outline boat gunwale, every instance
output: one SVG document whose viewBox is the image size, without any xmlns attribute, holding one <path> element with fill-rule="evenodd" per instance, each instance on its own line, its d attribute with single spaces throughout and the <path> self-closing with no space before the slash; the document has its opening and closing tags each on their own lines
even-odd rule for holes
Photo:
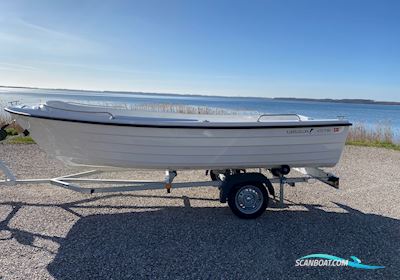
<svg viewBox="0 0 400 280">
<path fill-rule="evenodd" d="M 317 124 L 301 124 L 308 121 L 299 122 L 295 124 L 285 125 L 272 125 L 265 122 L 259 122 L 259 125 L 244 125 L 238 126 L 230 125 L 206 125 L 210 123 L 198 123 L 202 125 L 190 125 L 184 124 L 180 125 L 160 124 L 150 124 L 128 123 L 119 123 L 84 120 L 73 119 L 54 117 L 34 115 L 27 113 L 18 111 L 8 108 L 4 108 L 5 111 L 12 114 L 28 117 L 51 120 L 67 122 L 81 123 L 99 125 L 133 127 L 156 128 L 163 128 L 194 129 L 235 129 L 233 130 L 242 129 L 275 129 L 298 128 L 303 128 L 326 127 L 341 127 L 352 126 L 351 122 L 340 120 L 331 120 L 331 122 L 337 121 L 337 123 Z"/>
</svg>

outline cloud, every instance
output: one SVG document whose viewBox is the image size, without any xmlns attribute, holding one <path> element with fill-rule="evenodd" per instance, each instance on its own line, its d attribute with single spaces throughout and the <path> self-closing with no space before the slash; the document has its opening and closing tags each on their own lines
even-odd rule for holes
<svg viewBox="0 0 400 280">
<path fill-rule="evenodd" d="M 63 56 L 67 56 L 85 54 L 85 55 L 98 53 L 102 49 L 100 44 L 79 36 L 32 23 L 18 18 L 8 18 L 0 20 L 0 50 L 7 48 L 19 50 L 27 50 L 30 52 L 36 52 Z"/>
<path fill-rule="evenodd" d="M 0 70 L 4 70 L 19 71 L 36 71 L 40 70 L 38 68 L 27 65 L 21 64 L 12 63 L 0 62 Z"/>
</svg>

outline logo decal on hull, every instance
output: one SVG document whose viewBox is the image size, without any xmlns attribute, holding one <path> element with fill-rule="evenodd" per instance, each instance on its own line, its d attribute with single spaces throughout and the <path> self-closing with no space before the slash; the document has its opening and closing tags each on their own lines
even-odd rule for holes
<svg viewBox="0 0 400 280">
<path fill-rule="evenodd" d="M 298 134 L 317 135 L 327 135 L 341 132 L 341 128 L 337 127 L 333 128 L 326 127 L 324 128 L 320 128 L 302 129 L 290 129 L 285 132 L 288 134 Z"/>
</svg>

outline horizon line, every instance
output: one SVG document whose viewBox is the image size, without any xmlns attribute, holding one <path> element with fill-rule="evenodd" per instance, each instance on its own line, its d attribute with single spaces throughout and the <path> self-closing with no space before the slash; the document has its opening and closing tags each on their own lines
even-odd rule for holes
<svg viewBox="0 0 400 280">
<path fill-rule="evenodd" d="M 130 94 L 140 94 L 144 95 L 148 94 L 159 95 L 188 96 L 193 97 L 206 97 L 229 98 L 241 98 L 264 99 L 287 100 L 310 101 L 315 101 L 339 103 L 367 104 L 386 105 L 400 105 L 400 101 L 383 101 L 371 99 L 349 98 L 344 99 L 324 98 L 295 97 L 271 97 L 249 96 L 228 96 L 220 95 L 198 94 L 185 93 L 151 92 L 137 91 L 115 90 L 105 90 L 83 89 L 59 88 L 40 87 L 32 86 L 22 86 L 0 85 L 0 88 L 13 88 L 30 89 L 53 90 L 77 91 L 94 92 L 104 92 Z"/>
</svg>

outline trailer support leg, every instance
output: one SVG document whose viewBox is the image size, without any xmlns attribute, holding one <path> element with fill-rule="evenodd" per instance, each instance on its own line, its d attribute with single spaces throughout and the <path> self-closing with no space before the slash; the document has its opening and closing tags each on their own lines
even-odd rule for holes
<svg viewBox="0 0 400 280">
<path fill-rule="evenodd" d="M 167 193 L 171 193 L 172 183 L 174 179 L 177 175 L 177 172 L 175 171 L 171 171 L 167 170 L 166 172 L 165 181 L 165 187 L 167 191 Z"/>
<path fill-rule="evenodd" d="M 9 184 L 10 185 L 14 185 L 16 181 L 16 178 L 12 172 L 3 161 L 0 160 L 0 169 L 3 173 L 5 177 L 5 183 Z"/>
<path fill-rule="evenodd" d="M 284 192 L 285 178 L 284 176 L 280 176 L 279 181 L 280 185 L 279 202 L 279 207 L 282 208 L 284 207 Z"/>
</svg>

